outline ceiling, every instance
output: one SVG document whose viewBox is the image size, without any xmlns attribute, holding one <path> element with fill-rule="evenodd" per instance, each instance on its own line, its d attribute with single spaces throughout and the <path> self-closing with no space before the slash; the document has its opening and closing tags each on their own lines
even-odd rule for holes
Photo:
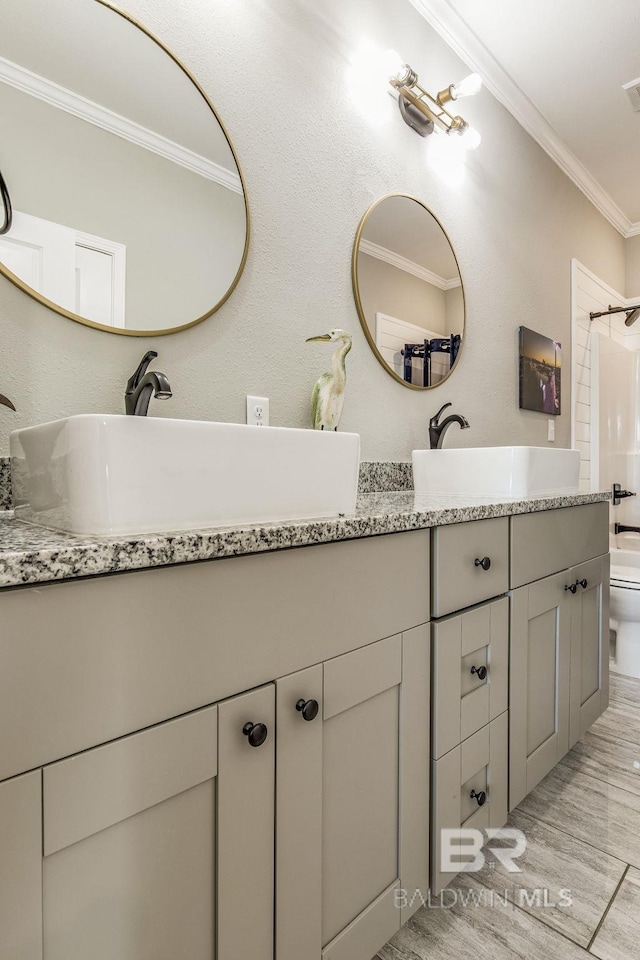
<svg viewBox="0 0 640 960">
<path fill-rule="evenodd" d="M 481 74 L 489 90 L 498 98 L 624 236 L 640 235 L 640 112 L 635 112 L 622 85 L 640 78 L 640 3 L 636 0 L 542 0 L 517 4 L 517 15 L 512 0 L 410 0 L 469 66 Z"/>
</svg>

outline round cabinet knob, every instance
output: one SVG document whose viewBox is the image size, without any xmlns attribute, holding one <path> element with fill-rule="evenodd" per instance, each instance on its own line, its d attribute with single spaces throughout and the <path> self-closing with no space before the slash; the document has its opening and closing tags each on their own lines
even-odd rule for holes
<svg viewBox="0 0 640 960">
<path fill-rule="evenodd" d="M 470 794 L 471 799 L 475 799 L 480 807 L 484 805 L 486 801 L 487 797 L 485 791 L 481 791 L 477 792 L 473 789 Z"/>
<path fill-rule="evenodd" d="M 474 666 L 471 667 L 471 674 L 475 674 L 479 680 L 484 681 L 486 678 L 488 672 L 486 666 L 483 665 L 478 668 Z"/>
<path fill-rule="evenodd" d="M 489 571 L 491 564 L 490 558 L 485 556 L 481 559 L 476 558 L 473 564 L 477 567 L 481 567 L 485 571 Z"/>
<path fill-rule="evenodd" d="M 572 594 L 576 594 L 577 590 L 577 583 L 566 585 L 565 586 L 565 591 L 569 590 Z"/>
<path fill-rule="evenodd" d="M 584 578 L 576 582 L 584 589 L 586 589 L 588 585 L 588 580 Z"/>
<path fill-rule="evenodd" d="M 268 734 L 268 727 L 263 723 L 257 723 L 247 722 L 243 727 L 242 732 L 247 738 L 250 746 L 255 747 L 259 747 L 266 741 Z"/>
<path fill-rule="evenodd" d="M 317 717 L 319 710 L 319 705 L 317 700 L 313 699 L 307 700 L 301 699 L 296 702 L 296 710 L 301 713 L 302 717 L 306 721 L 312 721 Z"/>
</svg>

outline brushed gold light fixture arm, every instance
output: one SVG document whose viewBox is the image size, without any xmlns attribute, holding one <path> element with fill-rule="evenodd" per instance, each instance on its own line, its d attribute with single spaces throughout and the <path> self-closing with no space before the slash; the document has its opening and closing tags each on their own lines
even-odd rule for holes
<svg viewBox="0 0 640 960">
<path fill-rule="evenodd" d="M 452 89 L 452 85 L 449 85 L 448 87 L 438 93 L 436 99 L 440 105 L 454 100 Z"/>
<path fill-rule="evenodd" d="M 418 110 L 430 121 L 445 133 L 453 132 L 460 133 L 464 131 L 468 125 L 462 117 L 453 115 L 437 100 L 440 98 L 433 98 L 418 82 L 417 75 L 408 67 L 407 72 L 409 83 L 405 77 L 399 78 L 391 78 L 390 83 L 397 90 L 398 96 L 403 98 Z M 410 82 L 414 78 L 414 82 Z"/>
<path fill-rule="evenodd" d="M 388 81 L 397 94 L 401 113 L 405 122 L 423 137 L 431 133 L 436 129 L 447 134 L 465 135 L 465 144 L 468 149 L 474 149 L 480 141 L 480 135 L 473 130 L 464 118 L 448 109 L 445 104 L 453 103 L 460 97 L 478 92 L 483 83 L 476 73 L 459 83 L 453 84 L 442 90 L 434 98 L 419 82 L 418 75 L 410 65 L 404 64 Z"/>
</svg>

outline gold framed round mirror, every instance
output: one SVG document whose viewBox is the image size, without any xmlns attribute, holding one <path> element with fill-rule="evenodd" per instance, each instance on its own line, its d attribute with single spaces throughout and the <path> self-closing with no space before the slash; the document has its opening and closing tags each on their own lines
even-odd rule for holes
<svg viewBox="0 0 640 960">
<path fill-rule="evenodd" d="M 216 109 L 184 64 L 143 25 L 105 0 L 4 0 L 0 6 L 0 106 L 5 134 L 0 151 L 0 166 L 13 208 L 12 228 L 0 236 L 0 273 L 30 296 L 65 317 L 97 329 L 130 336 L 159 336 L 191 327 L 212 315 L 228 299 L 238 282 L 246 261 L 251 227 L 244 179 L 232 144 Z"/>
<path fill-rule="evenodd" d="M 449 237 L 439 221 L 423 202 L 407 194 L 389 194 L 376 201 L 366 212 L 358 228 L 352 256 L 352 279 L 355 300 L 361 324 L 369 344 L 380 364 L 396 381 L 412 389 L 432 389 L 447 379 L 458 362 L 463 343 L 466 310 L 463 283 L 457 259 Z"/>
</svg>

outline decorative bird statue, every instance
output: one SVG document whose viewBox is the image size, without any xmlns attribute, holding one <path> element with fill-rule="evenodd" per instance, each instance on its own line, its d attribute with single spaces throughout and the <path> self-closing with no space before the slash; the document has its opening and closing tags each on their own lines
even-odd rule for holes
<svg viewBox="0 0 640 960">
<path fill-rule="evenodd" d="M 337 430 L 341 417 L 344 401 L 344 393 L 346 382 L 346 357 L 352 346 L 352 336 L 344 330 L 337 328 L 324 335 L 308 338 L 306 342 L 335 342 L 339 344 L 338 349 L 334 352 L 332 360 L 332 371 L 322 375 L 315 384 L 312 394 L 312 421 L 314 429 L 325 430 Z"/>
</svg>

